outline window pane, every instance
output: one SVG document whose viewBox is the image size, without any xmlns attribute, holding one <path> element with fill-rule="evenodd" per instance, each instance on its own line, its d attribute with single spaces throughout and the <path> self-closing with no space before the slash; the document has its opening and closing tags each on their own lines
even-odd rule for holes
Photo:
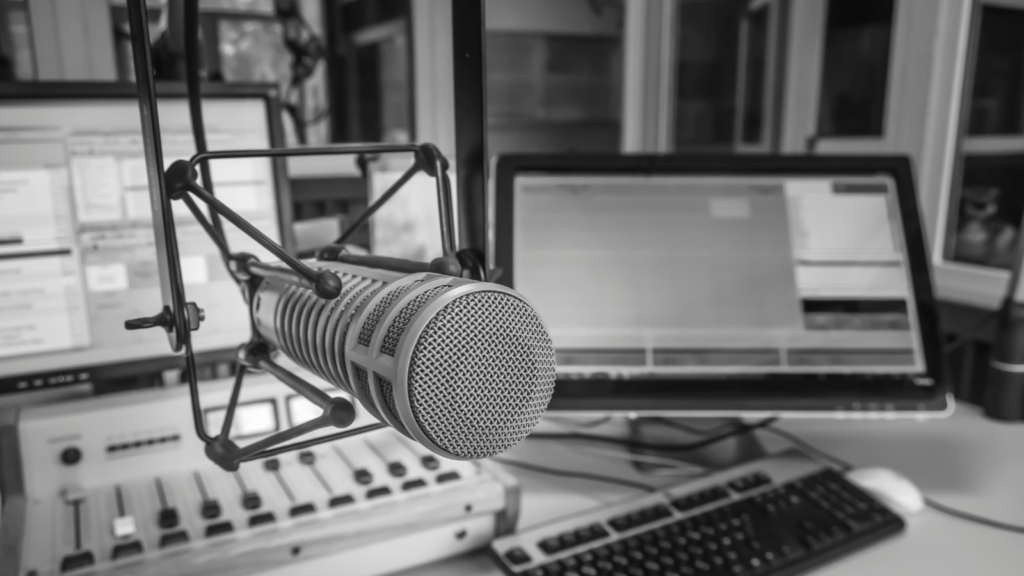
<svg viewBox="0 0 1024 576">
<path fill-rule="evenodd" d="M 996 156 L 975 156 L 969 155 L 964 158 L 963 185 L 957 200 L 959 205 L 955 213 L 955 224 L 948 233 L 947 248 L 952 248 L 952 260 L 1004 268 L 1010 268 L 1018 229 L 1024 210 L 1024 194 L 1019 193 L 1024 189 L 1024 156 L 1016 153 Z"/>
<path fill-rule="evenodd" d="M 734 123 L 739 53 L 740 23 L 746 11 L 747 0 L 714 0 L 681 3 L 678 9 L 679 15 L 675 128 L 676 149 L 681 150 L 696 148 L 731 148 L 734 137 Z"/>
<path fill-rule="evenodd" d="M 977 52 L 975 59 L 975 74 L 970 107 L 968 134 L 1001 134 L 1024 133 L 1023 111 L 1024 99 L 1024 49 L 1024 11 L 987 6 L 982 9 Z"/>
<path fill-rule="evenodd" d="M 884 132 L 884 119 L 894 8 L 894 0 L 830 0 L 828 4 L 818 126 L 818 136 L 881 136 Z"/>
<path fill-rule="evenodd" d="M 742 137 L 743 143 L 758 143 L 762 140 L 767 72 L 769 8 L 763 7 L 749 16 L 746 52 L 746 66 L 744 84 L 744 95 Z"/>
</svg>

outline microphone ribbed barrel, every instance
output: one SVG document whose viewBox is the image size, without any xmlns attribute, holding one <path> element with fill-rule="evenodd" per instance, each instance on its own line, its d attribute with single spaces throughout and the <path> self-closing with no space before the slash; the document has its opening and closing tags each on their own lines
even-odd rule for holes
<svg viewBox="0 0 1024 576">
<path fill-rule="evenodd" d="M 345 286 L 336 300 L 322 301 L 309 290 L 265 279 L 253 300 L 253 319 L 260 334 L 300 365 L 356 397 L 371 414 L 441 455 L 458 459 L 484 458 L 503 452 L 525 438 L 540 420 L 553 392 L 555 368 L 553 345 L 540 317 L 522 297 L 510 289 L 492 284 L 428 273 L 404 275 L 346 264 L 317 262 L 312 265 L 337 272 Z"/>
</svg>

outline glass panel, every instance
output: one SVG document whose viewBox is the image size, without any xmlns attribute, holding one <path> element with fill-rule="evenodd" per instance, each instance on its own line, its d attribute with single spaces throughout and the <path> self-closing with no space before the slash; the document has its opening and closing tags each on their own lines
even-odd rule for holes
<svg viewBox="0 0 1024 576">
<path fill-rule="evenodd" d="M 884 132 L 884 120 L 894 9 L 894 0 L 830 0 L 827 11 L 818 130 L 818 136 L 881 136 Z"/>
<path fill-rule="evenodd" d="M 31 33 L 26 8 L 10 6 L 7 13 L 7 24 L 11 47 L 11 63 L 13 75 L 13 79 L 20 81 L 30 81 L 35 79 L 35 72 L 34 55 L 31 40 Z"/>
<path fill-rule="evenodd" d="M 380 117 L 382 142 L 406 143 L 411 141 L 412 136 L 411 113 L 412 104 L 411 100 L 412 94 L 408 56 L 409 49 L 405 34 L 398 34 L 379 44 L 379 65 L 381 104 Z"/>
<path fill-rule="evenodd" d="M 224 18 L 218 22 L 219 49 L 221 60 L 221 69 L 225 82 L 271 82 L 283 84 L 289 81 L 291 75 L 290 68 L 291 57 L 284 46 L 281 24 L 275 20 L 265 19 L 246 19 Z"/>
<path fill-rule="evenodd" d="M 763 134 L 766 92 L 770 12 L 768 7 L 762 7 L 748 17 L 746 46 L 742 135 L 742 142 L 754 144 L 761 143 Z"/>
<path fill-rule="evenodd" d="M 747 10 L 747 0 L 707 0 L 682 3 L 678 8 L 679 16 L 677 66 L 675 145 L 678 150 L 698 148 L 731 148 L 733 143 L 739 54 L 740 24 Z"/>
<path fill-rule="evenodd" d="M 1010 269 L 1019 224 L 1024 213 L 1024 194 L 1019 193 L 1024 189 L 1024 154 L 1005 154 L 996 156 L 981 156 L 969 155 L 964 158 L 963 183 L 956 210 L 951 210 L 950 218 L 955 218 L 946 245 L 952 247 L 952 260 Z"/>
<path fill-rule="evenodd" d="M 488 32 L 486 64 L 488 131 L 488 153 L 524 152 L 619 151 L 622 80 L 622 53 L 621 38 L 520 32 Z"/>
<path fill-rule="evenodd" d="M 1012 9 L 986 6 L 982 8 L 975 62 L 974 84 L 971 97 L 968 133 L 972 135 L 1017 134 L 1024 133 L 1024 77 L 1021 73 L 1024 68 L 1024 12 Z"/>
</svg>

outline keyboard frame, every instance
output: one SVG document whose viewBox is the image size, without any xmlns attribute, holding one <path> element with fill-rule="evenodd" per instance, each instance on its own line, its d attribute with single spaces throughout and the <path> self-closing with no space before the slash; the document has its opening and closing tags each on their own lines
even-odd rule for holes
<svg viewBox="0 0 1024 576">
<path fill-rule="evenodd" d="M 488 552 L 493 561 L 509 576 L 517 576 L 559 560 L 675 522 L 769 491 L 781 485 L 829 468 L 797 450 L 793 449 L 723 469 L 702 477 L 680 482 L 657 492 L 628 498 L 614 504 L 593 508 L 558 518 L 521 530 L 514 534 L 498 538 L 491 543 Z M 537 546 L 544 539 L 594 523 L 601 524 L 610 535 L 551 554 L 546 553 Z M 811 554 L 806 560 L 770 573 L 772 576 L 796 573 L 859 548 L 866 543 L 886 536 L 871 532 L 824 553 Z M 672 514 L 659 520 L 643 524 L 620 533 L 607 522 L 617 516 L 659 504 L 668 507 Z M 730 494 L 729 499 L 719 500 L 681 512 L 672 506 L 671 501 L 713 486 L 725 486 Z M 757 472 L 766 473 L 772 482 L 738 494 L 726 485 L 730 481 Z M 506 553 L 518 546 L 530 556 L 530 562 L 514 565 L 506 559 Z M 901 525 L 891 530 L 890 535 L 903 530 L 902 517 L 883 504 L 881 505 L 901 519 Z"/>
</svg>

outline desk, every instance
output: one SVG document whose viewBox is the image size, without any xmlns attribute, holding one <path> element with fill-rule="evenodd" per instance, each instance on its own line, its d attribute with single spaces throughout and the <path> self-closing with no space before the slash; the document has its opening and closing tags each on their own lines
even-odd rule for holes
<svg viewBox="0 0 1024 576">
<path fill-rule="evenodd" d="M 856 465 L 890 467 L 908 476 L 925 494 L 952 507 L 1017 524 L 1024 524 L 1024 424 L 1002 424 L 984 418 L 976 407 L 962 404 L 950 418 L 939 421 L 850 421 L 828 420 L 786 421 L 780 426 Z M 904 533 L 813 572 L 819 576 L 906 575 L 929 574 L 958 576 L 972 574 L 1019 576 L 1024 573 L 1024 535 L 1000 531 L 953 518 L 928 509 L 908 519 Z M 637 493 L 633 490 L 579 480 L 558 478 L 512 468 L 524 487 L 520 527 L 531 525 Z M 604 473 L 657 484 L 666 480 L 636 474 L 627 462 L 583 452 L 583 442 L 528 441 L 508 453 L 506 457 L 554 467 Z M 501 575 L 483 551 L 405 572 L 401 576 Z M 787 444 L 767 434 L 761 434 L 764 444 L 772 451 Z"/>
</svg>

